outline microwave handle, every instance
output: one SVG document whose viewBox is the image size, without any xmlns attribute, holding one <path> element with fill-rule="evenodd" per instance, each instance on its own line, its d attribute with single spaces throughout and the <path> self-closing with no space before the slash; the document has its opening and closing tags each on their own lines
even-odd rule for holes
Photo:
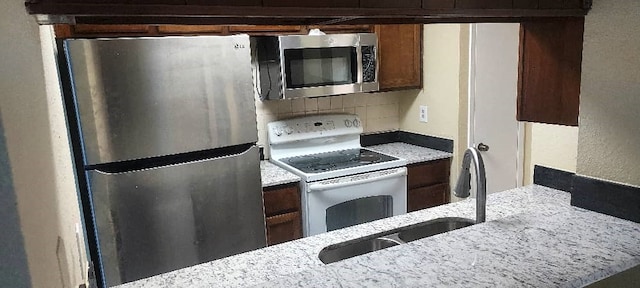
<svg viewBox="0 0 640 288">
<path fill-rule="evenodd" d="M 308 193 L 312 193 L 315 191 L 322 191 L 332 189 L 336 189 L 354 185 L 358 185 L 388 179 L 399 177 L 407 175 L 406 169 L 399 169 L 398 171 L 385 175 L 378 177 L 373 177 L 366 179 L 359 180 L 342 183 L 335 183 L 329 184 L 315 183 L 308 185 Z"/>
</svg>

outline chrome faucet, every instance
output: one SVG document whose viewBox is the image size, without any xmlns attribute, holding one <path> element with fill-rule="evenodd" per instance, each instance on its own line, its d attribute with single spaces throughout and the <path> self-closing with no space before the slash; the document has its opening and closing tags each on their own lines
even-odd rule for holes
<svg viewBox="0 0 640 288">
<path fill-rule="evenodd" d="M 467 198 L 470 194 L 471 182 L 470 165 L 472 160 L 473 160 L 476 179 L 476 187 L 477 191 L 476 196 L 476 223 L 481 223 L 485 221 L 486 217 L 486 178 L 485 169 L 482 157 L 477 149 L 470 146 L 465 152 L 463 158 L 461 171 L 454 190 L 454 195 L 461 198 Z"/>
</svg>

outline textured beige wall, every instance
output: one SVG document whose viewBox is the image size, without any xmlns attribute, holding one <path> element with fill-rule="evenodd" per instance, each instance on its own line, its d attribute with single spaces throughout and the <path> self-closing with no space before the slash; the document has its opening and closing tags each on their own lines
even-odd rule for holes
<svg viewBox="0 0 640 288">
<path fill-rule="evenodd" d="M 640 0 L 600 0 L 593 3 L 593 8 L 586 18 L 582 70 L 582 80 L 579 123 L 580 127 L 578 143 L 577 172 L 583 175 L 640 186 L 640 92 L 640 34 L 637 29 L 640 25 Z"/>
<path fill-rule="evenodd" d="M 76 241 L 75 224 L 80 222 L 79 210 L 66 130 L 53 54 L 53 45 L 40 42 L 40 30 L 33 17 L 26 14 L 23 1 L 1 1 L 0 6 L 0 53 L 2 61 L 0 68 L 0 112 L 4 126 L 12 178 L 16 195 L 25 248 L 33 287 L 76 287 L 82 283 L 82 265 L 84 250 L 83 238 L 79 253 Z M 41 32 L 50 37 L 50 30 L 46 29 Z"/>
<path fill-rule="evenodd" d="M 451 172 L 451 178 L 452 188 L 457 177 L 460 158 L 467 145 L 467 124 L 468 72 L 469 24 L 430 24 L 424 26 L 423 42 L 423 89 L 416 94 L 406 93 L 400 103 L 400 130 L 454 140 L 454 154 Z M 428 105 L 428 123 L 419 122 L 419 105 Z"/>
<path fill-rule="evenodd" d="M 347 113 L 356 114 L 360 117 L 365 133 L 370 133 L 390 131 L 397 131 L 400 126 L 400 117 L 398 105 L 403 95 L 413 91 L 400 91 L 396 92 L 376 93 L 365 93 L 325 97 L 313 98 L 303 98 L 288 100 L 266 101 L 261 101 L 256 96 L 256 110 L 258 126 L 258 144 L 268 148 L 267 130 L 266 126 L 269 122 L 298 116 L 328 113 Z M 265 157 L 269 157 L 269 151 L 265 148 Z"/>
<path fill-rule="evenodd" d="M 431 24 L 424 26 L 423 61 L 423 89 L 416 95 L 406 94 L 400 103 L 400 129 L 406 131 L 451 139 L 455 140 L 458 136 L 458 120 L 460 85 L 460 24 Z M 428 105 L 428 123 L 419 122 L 419 105 Z"/>
<path fill-rule="evenodd" d="M 561 170 L 572 172 L 576 172 L 577 155 L 578 135 L 579 128 L 575 127 L 537 123 L 525 123 L 524 185 L 528 185 L 533 183 L 533 179 L 534 165 L 540 165 Z"/>
</svg>

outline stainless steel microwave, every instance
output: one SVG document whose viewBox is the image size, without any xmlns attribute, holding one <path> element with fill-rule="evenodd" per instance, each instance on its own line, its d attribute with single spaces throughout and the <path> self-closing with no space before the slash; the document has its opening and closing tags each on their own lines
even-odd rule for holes
<svg viewBox="0 0 640 288">
<path fill-rule="evenodd" d="M 285 99 L 377 91 L 379 87 L 378 80 L 378 67 L 377 36 L 372 33 L 358 33 L 356 34 L 265 36 L 252 37 L 251 41 L 254 73 L 254 80 L 257 92 L 262 100 Z"/>
</svg>

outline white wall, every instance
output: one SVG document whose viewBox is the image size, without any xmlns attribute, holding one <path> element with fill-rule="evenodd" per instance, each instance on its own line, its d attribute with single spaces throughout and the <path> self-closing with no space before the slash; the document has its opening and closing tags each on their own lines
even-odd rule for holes
<svg viewBox="0 0 640 288">
<path fill-rule="evenodd" d="M 640 186 L 640 34 L 637 29 L 640 25 L 640 0 L 599 0 L 594 2 L 592 10 L 586 18 L 585 27 L 582 73 L 577 164 L 577 172 L 583 175 Z"/>
<path fill-rule="evenodd" d="M 83 282 L 82 278 L 86 271 L 84 238 L 82 234 L 77 235 L 80 243 L 76 241 L 75 226 L 81 222 L 68 140 L 63 115 L 63 110 L 51 44 L 51 30 L 43 27 L 44 42 L 40 42 L 40 30 L 33 17 L 27 15 L 23 1 L 1 1 L 0 6 L 0 53 L 2 61 L 0 68 L 0 109 L 11 171 L 0 171 L 4 175 L 10 175 L 14 187 L 32 286 L 37 287 L 76 287 Z"/>
</svg>

